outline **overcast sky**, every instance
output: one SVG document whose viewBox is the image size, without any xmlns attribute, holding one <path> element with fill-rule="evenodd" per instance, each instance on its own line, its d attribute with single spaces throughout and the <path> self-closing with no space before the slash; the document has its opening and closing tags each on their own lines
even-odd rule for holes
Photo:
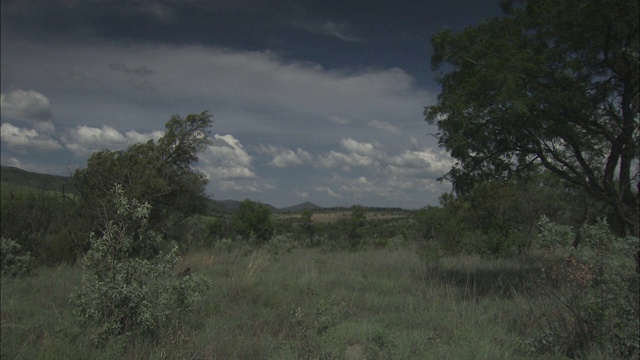
<svg viewBox="0 0 640 360">
<path fill-rule="evenodd" d="M 309 201 L 324 207 L 360 205 L 414 208 L 437 204 L 438 195 L 450 189 L 450 184 L 437 182 L 453 162 L 430 134 L 437 132 L 424 121 L 423 107 L 434 103 L 439 90 L 430 67 L 430 37 L 443 27 L 459 30 L 500 14 L 497 0 L 349 1 L 179 0 L 2 0 L 1 7 L 1 164 L 49 174 L 70 175 L 77 167 L 84 167 L 91 152 L 104 149 L 122 149 L 135 142 L 158 138 L 172 114 L 183 116 L 208 110 L 213 116 L 214 143 L 201 155 L 197 168 L 209 175 L 208 193 L 218 200 L 249 198 L 282 207 Z"/>
</svg>

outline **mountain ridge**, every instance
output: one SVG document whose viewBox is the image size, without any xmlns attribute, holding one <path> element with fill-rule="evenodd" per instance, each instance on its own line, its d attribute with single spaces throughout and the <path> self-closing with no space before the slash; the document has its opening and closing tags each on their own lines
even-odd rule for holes
<svg viewBox="0 0 640 360">
<path fill-rule="evenodd" d="M 73 179 L 69 176 L 54 175 L 41 173 L 33 172 L 10 166 L 1 166 L 0 171 L 0 181 L 3 183 L 17 185 L 38 190 L 64 192 L 79 195 L 78 189 L 74 186 Z"/>
<path fill-rule="evenodd" d="M 52 175 L 24 170 L 13 166 L 0 166 L 0 179 L 3 184 L 10 184 L 39 190 L 65 192 L 79 195 L 71 176 Z M 274 212 L 283 213 L 297 213 L 307 209 L 312 210 L 318 210 L 323 208 L 308 201 L 307 201 L 300 204 L 281 208 L 277 208 L 269 204 L 264 203 Z M 211 204 L 212 208 L 225 212 L 232 212 L 237 211 L 242 201 L 229 199 L 225 200 L 217 200 L 207 197 Z"/>
</svg>

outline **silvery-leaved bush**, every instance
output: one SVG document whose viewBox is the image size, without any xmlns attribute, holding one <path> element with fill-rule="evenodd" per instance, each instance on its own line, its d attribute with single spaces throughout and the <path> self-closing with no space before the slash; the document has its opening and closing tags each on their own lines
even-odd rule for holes
<svg viewBox="0 0 640 360">
<path fill-rule="evenodd" d="M 172 312 L 191 309 L 198 297 L 207 287 L 206 281 L 195 276 L 176 277 L 173 270 L 179 259 L 177 245 L 164 250 L 161 237 L 148 227 L 148 219 L 151 208 L 149 204 L 127 199 L 123 194 L 121 186 L 117 186 L 113 189 L 117 211 L 113 218 L 105 217 L 100 235 L 92 234 L 90 240 L 90 249 L 85 256 L 84 263 L 87 273 L 83 278 L 82 284 L 74 293 L 72 299 L 76 307 L 76 313 L 85 326 L 97 329 L 96 339 L 99 343 L 119 335 L 153 335 L 161 328 L 168 325 L 168 317 Z"/>
</svg>

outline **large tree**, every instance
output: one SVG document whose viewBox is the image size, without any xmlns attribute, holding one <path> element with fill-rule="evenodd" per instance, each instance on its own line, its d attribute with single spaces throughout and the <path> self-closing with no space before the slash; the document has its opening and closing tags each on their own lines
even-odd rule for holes
<svg viewBox="0 0 640 360">
<path fill-rule="evenodd" d="M 117 183 L 121 185 L 125 196 L 143 202 L 147 202 L 152 206 L 151 221 L 159 231 L 166 232 L 170 226 L 178 220 L 198 210 L 200 205 L 204 205 L 204 187 L 206 183 L 206 176 L 191 167 L 198 161 L 198 153 L 211 143 L 209 135 L 212 122 L 211 115 L 206 111 L 199 114 L 192 114 L 183 118 L 175 114 L 165 125 L 166 129 L 165 133 L 157 142 L 152 140 L 132 145 L 122 151 L 105 150 L 94 153 L 88 160 L 87 167 L 76 171 L 74 175 L 74 179 L 81 193 L 82 204 L 90 211 L 95 210 L 102 212 L 113 210 L 112 191 Z M 93 216 L 102 216 L 97 213 Z"/>
<path fill-rule="evenodd" d="M 446 177 L 453 181 L 455 192 L 464 193 L 470 191 L 478 181 L 506 177 L 540 165 L 609 206 L 621 230 L 638 236 L 638 209 L 639 108 L 639 2 L 635 0 L 549 0 L 515 1 L 502 1 L 504 15 L 456 33 L 442 29 L 432 39 L 433 50 L 432 65 L 442 89 L 436 104 L 425 108 L 426 121 L 439 127 L 438 137 L 440 145 L 448 149 L 457 161 Z"/>
</svg>

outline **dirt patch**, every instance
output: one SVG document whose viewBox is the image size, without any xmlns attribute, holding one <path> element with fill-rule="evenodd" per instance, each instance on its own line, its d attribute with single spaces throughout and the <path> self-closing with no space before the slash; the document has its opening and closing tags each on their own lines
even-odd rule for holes
<svg viewBox="0 0 640 360">
<path fill-rule="evenodd" d="M 349 360 L 361 360 L 366 359 L 366 356 L 364 348 L 361 344 L 355 344 L 348 346 L 347 349 L 346 348 L 344 359 Z"/>
</svg>

